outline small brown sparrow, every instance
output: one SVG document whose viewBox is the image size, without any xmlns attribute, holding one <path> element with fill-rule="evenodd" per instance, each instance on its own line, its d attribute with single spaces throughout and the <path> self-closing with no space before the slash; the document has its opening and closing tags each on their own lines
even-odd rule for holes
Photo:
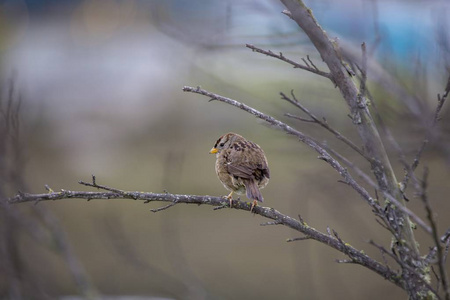
<svg viewBox="0 0 450 300">
<path fill-rule="evenodd" d="M 232 192 L 226 197 L 230 202 L 230 209 L 232 206 L 232 193 L 242 194 L 246 193 L 247 197 L 252 200 L 251 213 L 258 200 L 263 203 L 263 197 L 259 189 L 264 188 L 268 183 L 270 176 L 267 160 L 262 149 L 256 144 L 235 133 L 227 133 L 219 138 L 216 142 L 214 146 L 210 151 L 211 154 L 216 154 L 216 160 L 215 169 L 218 177 L 226 189 Z"/>
</svg>

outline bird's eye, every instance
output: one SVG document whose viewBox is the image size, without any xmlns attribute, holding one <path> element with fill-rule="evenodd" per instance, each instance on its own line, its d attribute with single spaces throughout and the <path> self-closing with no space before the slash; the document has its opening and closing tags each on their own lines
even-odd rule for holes
<svg viewBox="0 0 450 300">
<path fill-rule="evenodd" d="M 223 147 L 224 145 L 224 143 L 220 143 L 220 147 Z"/>
</svg>

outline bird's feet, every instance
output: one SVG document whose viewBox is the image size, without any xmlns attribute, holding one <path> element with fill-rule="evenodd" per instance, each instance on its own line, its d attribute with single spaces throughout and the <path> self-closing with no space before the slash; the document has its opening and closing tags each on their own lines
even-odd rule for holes
<svg viewBox="0 0 450 300">
<path fill-rule="evenodd" d="M 232 194 L 233 196 L 233 192 L 232 190 L 228 196 L 225 196 L 225 198 L 229 200 L 230 206 L 228 207 L 232 208 L 233 201 Z"/>
<path fill-rule="evenodd" d="M 253 200 L 251 207 L 250 212 L 253 212 L 253 209 L 256 205 L 257 207 L 257 200 Z"/>
</svg>

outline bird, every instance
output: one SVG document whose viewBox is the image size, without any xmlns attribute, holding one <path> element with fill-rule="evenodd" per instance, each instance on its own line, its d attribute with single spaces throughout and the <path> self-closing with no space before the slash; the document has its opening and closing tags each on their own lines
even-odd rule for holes
<svg viewBox="0 0 450 300">
<path fill-rule="evenodd" d="M 230 132 L 221 136 L 215 143 L 209 154 L 216 154 L 215 170 L 218 177 L 225 188 L 231 191 L 229 195 L 224 197 L 230 201 L 230 209 L 232 206 L 232 195 L 235 193 L 240 195 L 245 193 L 247 197 L 252 201 L 250 212 L 252 212 L 258 201 L 263 202 L 264 200 L 260 190 L 266 186 L 269 181 L 270 173 L 267 160 L 264 152 L 259 145 L 246 139 L 240 135 L 235 133 Z"/>
</svg>

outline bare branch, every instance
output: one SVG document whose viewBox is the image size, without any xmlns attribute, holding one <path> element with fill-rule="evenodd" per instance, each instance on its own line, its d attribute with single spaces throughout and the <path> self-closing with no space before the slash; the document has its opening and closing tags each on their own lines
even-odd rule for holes
<svg viewBox="0 0 450 300">
<path fill-rule="evenodd" d="M 305 60 L 306 66 L 293 61 L 287 58 L 280 52 L 279 54 L 275 54 L 275 53 L 269 50 L 264 50 L 255 46 L 250 44 L 246 44 L 246 47 L 252 50 L 252 51 L 267 55 L 281 60 L 290 64 L 294 66 L 294 68 L 299 68 L 313 73 L 327 78 L 331 80 L 332 80 L 332 78 L 330 74 L 319 70 L 311 61 L 308 56 L 308 59 L 314 67 L 309 66 Z"/>
<path fill-rule="evenodd" d="M 353 188 L 372 206 L 377 206 L 377 204 L 366 190 L 357 183 L 344 167 L 341 166 L 339 162 L 332 157 L 330 155 L 327 151 L 320 146 L 320 144 L 310 137 L 284 123 L 249 106 L 235 100 L 212 93 L 199 87 L 196 88 L 185 86 L 182 91 L 195 93 L 203 95 L 215 100 L 229 104 L 247 112 L 259 118 L 289 134 L 293 135 L 301 141 L 316 151 L 321 159 L 325 161 L 333 167 L 344 179 Z M 381 210 L 381 206 L 376 209 Z"/>
<path fill-rule="evenodd" d="M 107 192 L 92 192 L 63 190 L 59 192 L 54 192 L 42 194 L 32 194 L 20 192 L 13 197 L 6 200 L 12 204 L 28 202 L 36 202 L 50 200 L 60 200 L 77 198 L 89 200 L 98 199 L 123 199 L 144 200 L 144 203 L 149 201 L 192 204 L 200 205 L 205 204 L 205 205 L 220 206 L 229 201 L 223 197 L 173 194 L 165 193 L 148 193 L 133 191 L 124 191 L 106 186 L 102 186 Z M 254 206 L 253 212 L 274 221 L 269 224 L 280 224 L 301 232 L 310 238 L 325 244 L 347 255 L 357 263 L 366 267 L 382 276 L 398 286 L 402 286 L 401 279 L 394 273 L 380 263 L 358 250 L 347 244 L 344 244 L 336 238 L 320 232 L 302 222 L 283 214 L 272 208 L 258 206 Z M 252 204 L 234 199 L 234 209 L 250 211 Z M 97 187 L 97 183 L 88 185 Z M 85 185 L 87 183 L 83 182 L 81 184 Z"/>
<path fill-rule="evenodd" d="M 183 87 L 183 91 L 195 93 L 203 95 L 215 100 L 229 104 L 247 112 L 282 130 L 287 133 L 296 136 L 301 141 L 313 149 L 319 154 L 319 158 L 328 163 L 333 168 L 344 178 L 345 182 L 361 195 L 364 200 L 376 211 L 381 213 L 383 210 L 378 203 L 378 201 L 374 200 L 370 195 L 363 187 L 359 185 L 343 166 L 328 153 L 318 142 L 286 124 L 272 117 L 262 113 L 255 109 L 249 106 L 232 99 L 212 93 L 199 87 L 195 88 L 186 86 Z M 427 232 L 431 232 L 431 229 L 420 218 L 407 208 L 391 195 L 385 192 L 383 194 L 404 213 L 411 217 L 411 218 Z"/>
<path fill-rule="evenodd" d="M 280 0 L 290 12 L 291 17 L 305 33 L 309 38 L 327 65 L 334 81 L 350 109 L 351 113 L 352 119 L 364 144 L 364 148 L 368 155 L 373 158 L 371 165 L 374 174 L 378 182 L 380 189 L 396 198 L 398 203 L 403 200 L 395 174 L 386 151 L 368 107 L 368 102 L 361 92 L 356 86 L 346 67 L 346 63 L 342 60 L 341 49 L 337 42 L 330 39 L 326 33 L 318 23 L 310 9 L 300 0 Z M 408 215 L 395 211 L 395 209 L 389 209 L 389 214 L 394 214 L 399 213 L 404 222 L 398 222 L 396 227 L 401 233 L 406 245 L 411 251 L 403 253 L 414 253 L 414 257 L 419 257 L 419 251 L 410 223 Z"/>
</svg>

